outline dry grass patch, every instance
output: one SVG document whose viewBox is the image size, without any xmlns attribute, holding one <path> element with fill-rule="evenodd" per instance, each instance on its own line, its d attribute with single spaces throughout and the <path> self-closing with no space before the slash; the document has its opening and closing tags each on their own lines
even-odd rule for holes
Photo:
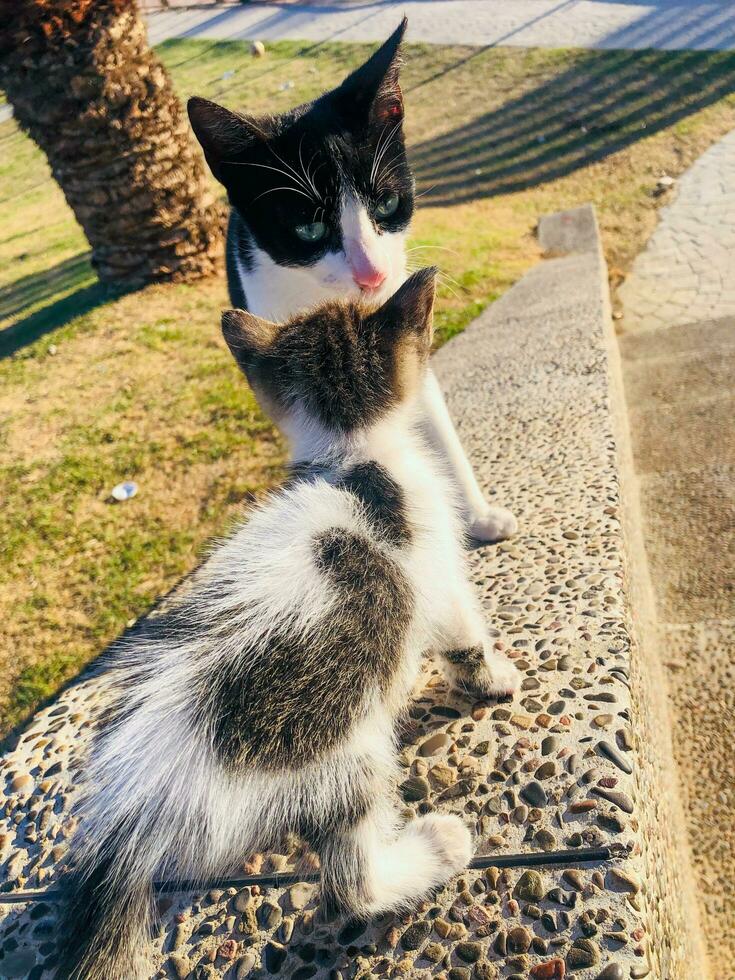
<svg viewBox="0 0 735 980">
<path fill-rule="evenodd" d="M 156 286 L 119 298 L 104 296 L 89 267 L 86 244 L 40 154 L 11 122 L 0 126 L 0 360 L 0 475 L 4 498 L 0 526 L 4 557 L 0 587 L 0 733 L 9 731 L 196 564 L 211 536 L 224 532 L 250 498 L 278 478 L 284 447 L 258 409 L 219 338 L 218 317 L 227 296 L 222 278 L 192 286 Z M 532 51 L 408 46 L 404 76 L 410 135 L 422 206 L 413 228 L 414 264 L 438 263 L 449 277 L 437 303 L 437 334 L 440 342 L 457 332 L 539 258 L 533 230 L 541 213 L 591 200 L 597 205 L 611 266 L 623 272 L 655 225 L 656 180 L 664 171 L 674 175 L 734 124 L 735 57 L 715 54 Z M 327 87 L 366 56 L 364 45 L 274 43 L 263 61 L 253 61 L 244 42 L 171 41 L 160 49 L 182 96 L 197 93 L 248 109 L 278 111 Z M 126 477 L 140 483 L 140 495 L 120 506 L 109 503 L 110 488 Z"/>
</svg>

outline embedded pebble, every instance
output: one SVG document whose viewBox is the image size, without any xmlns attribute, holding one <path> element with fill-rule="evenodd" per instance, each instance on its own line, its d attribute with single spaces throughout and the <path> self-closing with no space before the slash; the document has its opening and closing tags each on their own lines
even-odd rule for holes
<svg viewBox="0 0 735 980">
<path fill-rule="evenodd" d="M 594 794 L 617 806 L 626 813 L 630 814 L 633 813 L 634 807 L 631 797 L 621 791 L 613 790 L 609 790 L 603 787 L 597 786 L 590 791 Z"/>
<path fill-rule="evenodd" d="M 567 954 L 566 961 L 567 966 L 572 969 L 589 967 L 597 964 L 600 959 L 600 953 L 598 945 L 590 939 L 579 939 L 575 941 Z"/>
<path fill-rule="evenodd" d="M 474 963 L 479 960 L 482 954 L 482 944 L 473 942 L 460 942 L 455 948 L 456 955 L 465 962 L 470 963 Z"/>
<path fill-rule="evenodd" d="M 611 963 L 604 967 L 604 969 L 597 975 L 596 980 L 625 980 L 625 975 L 623 969 L 619 964 Z"/>
<path fill-rule="evenodd" d="M 513 893 L 516 898 L 523 901 L 538 901 L 544 896 L 545 890 L 543 879 L 540 873 L 534 870 L 529 869 L 524 872 L 516 885 Z"/>
<path fill-rule="evenodd" d="M 568 869 L 563 872 L 562 878 L 578 891 L 582 891 L 584 884 L 584 879 L 580 871 L 576 869 Z"/>
<path fill-rule="evenodd" d="M 600 753 L 611 761 L 621 770 L 627 774 L 632 774 L 633 769 L 630 763 L 607 741 L 599 741 L 597 748 Z"/>
<path fill-rule="evenodd" d="M 260 907 L 258 913 L 258 920 L 262 928 L 268 931 L 273 931 L 280 925 L 282 918 L 282 911 L 279 905 L 269 902 L 265 902 Z"/>
<path fill-rule="evenodd" d="M 429 782 L 423 777 L 415 776 L 409 778 L 401 784 L 401 790 L 403 797 L 406 802 L 415 802 L 424 800 L 430 795 L 430 787 Z"/>
<path fill-rule="evenodd" d="M 533 780 L 521 789 L 521 795 L 526 802 L 533 806 L 542 807 L 546 805 L 548 800 L 546 792 L 539 782 Z"/>
<path fill-rule="evenodd" d="M 634 873 L 622 868 L 611 868 L 609 873 L 612 880 L 615 884 L 624 890 L 636 895 L 641 889 L 641 881 Z"/>
<path fill-rule="evenodd" d="M 546 829 L 541 829 L 535 833 L 535 839 L 541 848 L 543 850 L 547 852 L 554 850 L 556 846 L 556 839 L 554 834 L 550 831 Z"/>
<path fill-rule="evenodd" d="M 541 780 L 549 779 L 556 775 L 556 764 L 552 761 L 548 761 L 539 766 L 535 773 L 536 779 Z"/>
<path fill-rule="evenodd" d="M 191 975 L 191 963 L 187 956 L 176 953 L 172 953 L 168 961 L 177 980 L 183 980 Z"/>
<path fill-rule="evenodd" d="M 428 757 L 437 753 L 451 743 L 450 736 L 443 732 L 439 732 L 425 740 L 419 747 L 419 752 L 421 756 Z"/>
<path fill-rule="evenodd" d="M 531 942 L 531 935 L 527 929 L 521 925 L 508 931 L 507 938 L 507 947 L 509 952 L 514 953 L 524 953 L 530 948 Z"/>
<path fill-rule="evenodd" d="M 563 960 L 557 958 L 543 963 L 538 964 L 531 969 L 530 976 L 535 980 L 564 980 L 566 972 L 566 968 Z"/>
<path fill-rule="evenodd" d="M 256 961 L 255 955 L 252 953 L 247 953 L 239 959 L 236 965 L 236 980 L 243 980 L 250 975 L 255 965 Z"/>
<path fill-rule="evenodd" d="M 236 911 L 243 912 L 249 907 L 252 901 L 251 893 L 249 888 L 244 888 L 236 894 L 233 900 L 233 906 Z"/>
<path fill-rule="evenodd" d="M 430 922 L 425 920 L 419 920 L 407 928 L 401 938 L 401 945 L 404 950 L 410 951 L 417 950 L 429 936 L 432 927 Z"/>
<path fill-rule="evenodd" d="M 289 888 L 288 893 L 288 897 L 290 908 L 295 911 L 299 911 L 305 907 L 313 896 L 315 892 L 314 886 L 304 883 L 297 883 Z"/>
<path fill-rule="evenodd" d="M 264 963 L 268 972 L 274 974 L 279 972 L 284 963 L 288 953 L 288 950 L 280 944 L 271 941 L 265 946 L 264 957 Z"/>
</svg>

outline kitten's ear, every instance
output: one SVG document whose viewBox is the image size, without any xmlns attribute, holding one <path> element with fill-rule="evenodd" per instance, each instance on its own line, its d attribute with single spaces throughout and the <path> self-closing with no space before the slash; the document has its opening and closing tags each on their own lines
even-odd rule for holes
<svg viewBox="0 0 735 980">
<path fill-rule="evenodd" d="M 382 125 L 401 122 L 403 118 L 403 99 L 399 83 L 399 74 L 401 63 L 399 48 L 407 27 L 407 20 L 405 16 L 400 25 L 379 49 L 359 68 L 349 76 L 335 92 L 336 97 L 342 101 L 350 115 L 359 115 L 371 125 Z"/>
<path fill-rule="evenodd" d="M 210 168 L 217 179 L 222 182 L 222 164 L 230 160 L 235 160 L 249 147 L 259 141 L 266 141 L 270 136 L 268 120 L 250 118 L 241 114 L 233 112 L 215 103 L 200 97 L 192 97 L 188 100 L 187 109 L 192 128 L 201 145 Z"/>
<path fill-rule="evenodd" d="M 378 314 L 385 325 L 399 331 L 412 331 L 418 334 L 427 334 L 430 340 L 432 333 L 436 275 L 438 271 L 436 267 L 427 267 L 413 273 L 388 301 L 379 309 Z"/>
<path fill-rule="evenodd" d="M 239 309 L 234 309 L 223 312 L 221 322 L 222 332 L 225 340 L 239 367 L 244 371 L 251 364 L 254 357 L 264 354 L 268 349 L 277 331 L 277 325 L 271 322 Z"/>
</svg>

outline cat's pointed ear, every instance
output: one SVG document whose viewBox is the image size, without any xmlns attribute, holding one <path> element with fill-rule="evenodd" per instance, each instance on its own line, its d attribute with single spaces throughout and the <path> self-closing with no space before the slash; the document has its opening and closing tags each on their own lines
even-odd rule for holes
<svg viewBox="0 0 735 980">
<path fill-rule="evenodd" d="M 426 267 L 412 274 L 398 290 L 386 302 L 377 313 L 385 325 L 399 331 L 410 331 L 420 334 L 427 334 L 430 339 L 432 332 L 436 277 L 438 271 L 436 267 Z"/>
<path fill-rule="evenodd" d="M 254 357 L 266 353 L 274 338 L 278 328 L 276 324 L 243 310 L 237 309 L 222 312 L 221 327 L 224 338 L 239 367 L 244 371 L 251 364 Z"/>
<path fill-rule="evenodd" d="M 269 137 L 269 121 L 265 119 L 255 119 L 229 110 L 215 103 L 200 97 L 192 97 L 188 100 L 187 108 L 191 126 L 204 152 L 207 162 L 216 178 L 222 182 L 222 164 L 235 160 L 249 147 L 259 141 L 266 141 Z"/>
<path fill-rule="evenodd" d="M 353 117 L 356 113 L 371 125 L 383 125 L 402 122 L 403 116 L 403 99 L 399 81 L 399 75 L 401 63 L 400 46 L 407 27 L 407 20 L 405 16 L 398 28 L 365 63 L 351 74 L 334 93 Z"/>
</svg>

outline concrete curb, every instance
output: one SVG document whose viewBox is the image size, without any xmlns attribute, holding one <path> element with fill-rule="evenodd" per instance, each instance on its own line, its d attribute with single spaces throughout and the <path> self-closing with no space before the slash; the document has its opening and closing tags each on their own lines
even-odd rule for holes
<svg viewBox="0 0 735 980">
<path fill-rule="evenodd" d="M 615 441 L 624 541 L 625 593 L 631 619 L 631 690 L 633 710 L 632 727 L 637 739 L 638 768 L 636 801 L 640 822 L 651 942 L 650 955 L 654 975 L 664 980 L 695 977 L 704 980 L 711 976 L 701 928 L 685 819 L 673 749 L 666 674 L 659 657 L 659 633 L 653 588 L 645 548 L 637 477 L 635 473 L 619 345 L 614 331 L 605 263 L 594 209 L 588 206 L 542 218 L 538 238 L 544 251 L 556 254 L 577 251 L 597 251 L 600 260 L 601 294 L 606 307 L 603 314 L 603 340 L 608 360 L 610 413 Z"/>
<path fill-rule="evenodd" d="M 410 816 L 435 809 L 458 813 L 476 833 L 479 853 L 501 853 L 615 844 L 626 856 L 594 865 L 568 864 L 552 870 L 467 872 L 413 914 L 372 923 L 323 923 L 315 913 L 315 891 L 305 887 L 173 895 L 161 902 L 163 925 L 153 944 L 160 977 L 231 978 L 277 974 L 294 978 L 442 977 L 446 980 L 542 980 L 571 974 L 580 980 L 683 980 L 705 975 L 692 902 L 687 899 L 687 869 L 660 674 L 645 634 L 648 605 L 644 567 L 639 566 L 634 485 L 630 484 L 629 448 L 605 271 L 593 210 L 584 208 L 543 219 L 539 233 L 545 248 L 572 253 L 542 262 L 435 357 L 434 364 L 462 437 L 482 480 L 522 521 L 517 539 L 472 551 L 472 571 L 499 648 L 507 649 L 524 675 L 522 691 L 511 705 L 470 704 L 449 693 L 440 672 L 430 661 L 403 737 L 401 793 Z M 73 789 L 83 770 L 84 739 L 104 697 L 104 675 L 78 683 L 38 716 L 0 766 L 0 857 L 7 888 L 45 887 L 64 857 Z M 52 909 L 0 906 L 0 976 L 46 978 L 53 967 Z M 286 853 L 266 856 L 264 869 L 287 870 L 299 852 L 295 841 Z"/>
<path fill-rule="evenodd" d="M 636 642 L 633 651 L 631 685 L 634 709 L 634 726 L 640 745 L 639 804 L 647 847 L 644 852 L 652 927 L 657 938 L 655 946 L 656 975 L 662 978 L 711 978 L 695 892 L 696 876 L 693 870 L 673 745 L 666 672 L 660 658 L 660 634 L 644 539 L 638 480 L 635 471 L 620 351 L 609 307 L 605 319 L 610 378 L 611 415 L 615 431 L 627 562 L 627 588 Z M 605 280 L 607 271 L 603 262 L 602 270 Z"/>
</svg>

